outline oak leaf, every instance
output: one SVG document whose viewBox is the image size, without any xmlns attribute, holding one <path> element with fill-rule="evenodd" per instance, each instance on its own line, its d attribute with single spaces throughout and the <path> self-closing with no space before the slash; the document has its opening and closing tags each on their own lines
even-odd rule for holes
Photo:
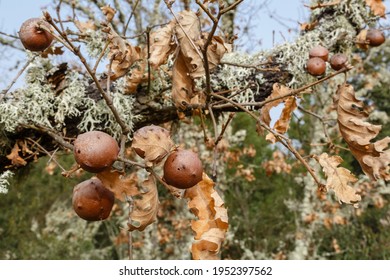
<svg viewBox="0 0 390 280">
<path fill-rule="evenodd" d="M 99 178 L 104 186 L 112 191 L 117 199 L 124 201 L 126 200 L 126 196 L 131 197 L 139 194 L 140 193 L 137 187 L 137 177 L 135 173 L 126 176 L 126 175 L 121 172 L 114 170 L 107 169 L 107 170 L 101 172 L 96 174 L 96 177 Z"/>
<path fill-rule="evenodd" d="M 193 259 L 218 259 L 221 245 L 225 238 L 228 227 L 228 220 L 227 209 L 225 208 L 223 200 L 214 188 L 214 183 L 204 172 L 203 176 L 203 180 L 193 187 L 186 190 L 184 194 L 184 198 L 188 199 L 188 208 L 194 215 L 198 217 L 198 220 L 191 222 L 191 227 L 195 233 L 194 242 L 191 249 Z"/>
<path fill-rule="evenodd" d="M 338 121 L 339 129 L 343 138 L 347 143 L 352 154 L 356 158 L 365 174 L 373 180 L 383 179 L 387 181 L 390 180 L 389 168 L 390 160 L 390 149 L 387 149 L 390 142 L 390 137 L 388 136 L 375 142 L 371 142 L 378 135 L 381 130 L 381 125 L 374 125 L 366 121 L 369 113 L 364 110 L 365 107 L 363 102 L 357 99 L 356 99 L 354 90 L 351 85 L 346 84 L 340 86 L 335 97 L 334 101 L 337 107 Z"/>
<path fill-rule="evenodd" d="M 106 18 L 107 22 L 111 22 L 116 12 L 116 10 L 109 5 L 107 5 L 102 7 L 101 8 L 101 9 Z"/>
<path fill-rule="evenodd" d="M 270 112 L 272 108 L 277 106 L 281 103 L 285 101 L 288 97 L 283 97 L 291 91 L 291 89 L 283 85 L 276 83 L 273 84 L 273 89 L 271 95 L 269 95 L 265 101 L 270 101 L 263 106 L 260 112 L 261 112 L 260 120 L 269 127 L 271 120 Z"/>
<path fill-rule="evenodd" d="M 159 126 L 151 125 L 139 129 L 135 132 L 133 138 L 132 147 L 137 153 L 139 155 L 144 158 L 146 163 L 156 164 L 160 162 L 163 158 L 169 154 L 174 145 L 170 135 L 169 131 Z"/>
<path fill-rule="evenodd" d="M 198 73 L 203 71 L 198 69 L 203 69 L 204 74 L 203 58 L 199 48 L 195 42 L 201 39 L 201 35 L 200 22 L 198 17 L 195 12 L 191 11 L 181 11 L 177 17 L 178 21 L 176 25 L 175 30 L 176 36 L 179 43 L 181 52 L 188 70 L 189 75 L 193 78 L 192 73 Z"/>
<path fill-rule="evenodd" d="M 176 45 L 173 39 L 173 32 L 176 25 L 175 21 L 170 21 L 167 25 L 155 31 L 150 33 L 150 55 L 149 62 L 152 68 L 156 69 L 161 65 L 165 63 L 168 57 L 175 49 Z"/>
<path fill-rule="evenodd" d="M 134 197 L 133 207 L 133 211 L 130 212 L 128 227 L 129 232 L 134 230 L 143 231 L 148 225 L 152 224 L 156 220 L 159 204 L 157 188 L 156 182 L 154 176 L 150 175 L 147 179 L 141 183 L 140 190 L 143 192 Z"/>
<path fill-rule="evenodd" d="M 380 17 L 385 18 L 386 18 L 386 9 L 385 5 L 384 5 L 382 0 L 365 0 L 367 5 L 369 6 L 373 14 Z"/>
<path fill-rule="evenodd" d="M 360 195 L 356 194 L 356 191 L 349 185 L 356 182 L 357 178 L 347 169 L 339 166 L 339 164 L 343 161 L 341 157 L 337 156 L 330 156 L 324 153 L 319 156 L 315 156 L 315 158 L 323 168 L 323 170 L 327 178 L 326 187 L 327 191 L 328 190 L 332 189 L 340 203 L 343 202 L 349 204 L 354 204 L 355 207 L 361 199 Z"/>
<path fill-rule="evenodd" d="M 147 63 L 146 59 L 141 59 L 133 64 L 130 71 L 129 70 L 129 75 L 125 77 L 125 90 L 126 94 L 129 94 L 136 93 L 138 88 L 138 85 L 142 83 L 147 81 L 147 75 L 145 75 L 145 71 L 146 69 Z"/>
<path fill-rule="evenodd" d="M 17 167 L 20 166 L 24 166 L 28 163 L 19 155 L 19 153 L 21 150 L 19 147 L 18 143 L 15 143 L 15 144 L 10 153 L 6 157 L 10 160 L 12 165 Z"/>
<path fill-rule="evenodd" d="M 294 96 L 289 96 L 284 102 L 284 107 L 279 118 L 274 125 L 273 129 L 277 132 L 281 134 L 283 134 L 287 132 L 292 115 L 293 111 L 297 108 L 296 99 Z M 266 140 L 274 144 L 277 140 L 273 133 L 268 133 L 266 137 Z"/>
<path fill-rule="evenodd" d="M 172 71 L 172 90 L 171 97 L 172 95 L 172 100 L 176 108 L 184 110 L 188 104 L 191 104 L 191 100 L 195 95 L 193 88 L 194 86 L 193 81 L 190 76 L 188 68 L 185 62 L 183 54 L 179 51 L 175 60 Z"/>
<path fill-rule="evenodd" d="M 224 42 L 223 38 L 219 36 L 213 36 L 210 43 L 208 47 L 207 53 L 209 68 L 210 71 L 214 70 L 219 64 L 221 60 L 225 53 L 231 52 L 232 45 Z M 201 68 L 200 66 L 190 73 L 190 74 L 193 79 L 202 77 L 205 73 L 204 64 L 203 63 Z M 203 48 L 208 36 L 208 33 L 203 33 L 202 39 L 198 40 L 196 44 L 200 49 Z"/>
<path fill-rule="evenodd" d="M 133 46 L 127 41 L 120 36 L 109 26 L 108 26 L 102 30 L 107 33 L 107 38 L 109 42 L 108 48 L 109 46 L 108 60 L 112 62 L 110 71 L 109 75 L 112 80 L 115 80 L 129 73 L 134 63 L 138 61 L 143 59 L 144 55 L 141 48 L 137 46 Z M 108 64 L 107 67 L 110 68 Z"/>
</svg>

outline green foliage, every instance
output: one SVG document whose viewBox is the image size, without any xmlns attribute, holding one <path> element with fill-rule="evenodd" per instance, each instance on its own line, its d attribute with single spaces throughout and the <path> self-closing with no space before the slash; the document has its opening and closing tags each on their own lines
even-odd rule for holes
<svg viewBox="0 0 390 280">
<path fill-rule="evenodd" d="M 107 226 L 102 223 L 93 224 L 80 220 L 73 212 L 71 201 L 73 186 L 84 178 L 64 179 L 58 167 L 52 176 L 44 171 L 48 158 L 41 158 L 39 162 L 17 172 L 15 176 L 10 182 L 11 187 L 8 194 L 1 196 L 2 211 L 0 213 L 0 231 L 2 237 L 0 241 L 0 259 L 86 259 L 117 258 L 111 241 L 107 239 Z M 74 159 L 66 156 L 60 163 L 66 167 L 70 167 Z"/>
</svg>

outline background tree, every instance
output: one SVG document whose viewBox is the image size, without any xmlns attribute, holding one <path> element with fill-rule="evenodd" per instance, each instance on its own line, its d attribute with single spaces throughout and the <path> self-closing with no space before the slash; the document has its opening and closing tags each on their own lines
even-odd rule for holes
<svg viewBox="0 0 390 280">
<path fill-rule="evenodd" d="M 389 176 L 388 129 L 373 125 L 387 122 L 385 97 L 388 73 L 388 43 L 373 47 L 367 33 L 368 28 L 385 29 L 377 26 L 378 19 L 386 15 L 382 1 L 328 1 L 312 3 L 310 21 L 301 25 L 301 32 L 297 40 L 254 55 L 232 51 L 235 14 L 242 1 L 153 1 L 146 3 L 113 1 L 109 7 L 104 1 L 64 1 L 56 2 L 55 14 L 44 13 L 44 18 L 33 25 L 34 30 L 54 36 L 53 44 L 42 52 L 27 52 L 28 58 L 20 73 L 26 72 L 26 84 L 19 89 L 9 91 L 19 75 L 1 92 L 0 121 L 2 128 L 0 164 L 2 191 L 6 193 L 11 172 L 16 173 L 10 193 L 1 198 L 9 205 L 22 204 L 16 212 L 4 212 L 1 217 L 2 230 L 7 238 L 1 244 L 3 258 L 125 258 L 190 258 L 219 258 L 251 258 L 387 258 L 390 250 L 383 245 L 388 238 L 388 189 L 384 182 Z M 84 223 L 72 212 L 70 187 L 92 175 L 74 166 L 73 147 L 77 135 L 92 130 L 104 131 L 116 139 L 120 148 L 119 156 L 111 169 L 95 174 L 115 194 L 117 199 L 109 221 Z M 162 177 L 162 161 L 178 147 L 195 150 L 202 160 L 204 173 L 202 181 L 192 188 L 181 190 L 168 185 Z M 319 45 L 326 47 L 330 54 L 344 53 L 349 61 L 338 70 L 332 70 L 326 61 L 326 74 L 314 76 L 307 73 L 306 68 L 310 50 Z M 285 104 L 276 124 L 271 125 L 270 112 L 274 107 Z M 19 40 L 2 34 L 4 47 L 20 48 Z M 47 162 L 46 171 L 57 176 L 41 178 L 40 173 Z M 367 104 L 354 99 L 354 95 L 365 98 Z M 39 186 L 62 185 L 50 190 Z M 133 28 L 132 38 L 127 37 L 130 24 Z M 57 56 L 66 58 L 61 63 L 55 63 Z M 345 160 L 341 168 L 337 155 Z"/>
</svg>

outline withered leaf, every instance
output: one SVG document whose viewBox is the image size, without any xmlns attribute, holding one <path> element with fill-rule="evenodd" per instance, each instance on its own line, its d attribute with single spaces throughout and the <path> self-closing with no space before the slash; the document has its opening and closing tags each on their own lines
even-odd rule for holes
<svg viewBox="0 0 390 280">
<path fill-rule="evenodd" d="M 132 46 L 129 42 L 125 40 L 114 31 L 111 27 L 107 26 L 107 27 L 103 29 L 107 34 L 109 42 L 109 50 L 108 57 L 111 62 L 112 59 L 111 71 L 114 73 L 109 73 L 111 79 L 114 80 L 120 78 L 128 73 L 135 62 L 141 60 L 144 56 L 141 48 L 137 46 Z"/>
<path fill-rule="evenodd" d="M 111 22 L 116 12 L 116 10 L 109 5 L 107 5 L 102 7 L 101 8 L 101 9 L 106 18 L 107 22 Z"/>
<path fill-rule="evenodd" d="M 364 109 L 364 103 L 356 98 L 353 86 L 346 84 L 340 86 L 334 100 L 337 106 L 338 121 L 339 129 L 343 138 L 348 145 L 351 152 L 358 161 L 364 172 L 368 176 L 373 180 L 383 179 L 386 180 L 390 180 L 389 168 L 390 160 L 390 149 L 387 149 L 390 142 L 390 137 L 388 136 L 381 140 L 375 142 L 371 142 L 378 134 L 381 130 L 381 125 L 374 125 L 366 121 L 368 114 Z"/>
<path fill-rule="evenodd" d="M 386 9 L 385 5 L 384 5 L 382 0 L 365 0 L 367 5 L 369 6 L 373 14 L 380 17 L 385 18 L 386 18 Z"/>
<path fill-rule="evenodd" d="M 18 143 L 15 143 L 15 144 L 10 153 L 6 157 L 10 160 L 12 165 L 17 167 L 22 166 L 24 166 L 28 163 L 19 155 L 20 149 Z"/>
<path fill-rule="evenodd" d="M 192 221 L 191 226 L 195 234 L 195 240 L 192 246 L 192 255 L 193 259 L 218 259 L 221 245 L 225 238 L 226 232 L 228 228 L 228 220 L 227 209 L 225 208 L 223 200 L 214 188 L 214 183 L 204 172 L 203 176 L 203 180 L 193 187 L 186 190 L 184 194 L 184 198 L 188 199 L 188 207 L 193 214 L 198 217 L 198 220 Z"/>
<path fill-rule="evenodd" d="M 155 31 L 150 33 L 150 55 L 149 62 L 151 66 L 155 69 L 161 65 L 165 63 L 169 55 L 173 52 L 176 47 L 175 43 L 173 39 L 173 31 L 175 27 L 176 23 L 174 21 L 170 21 L 167 25 Z"/>
<path fill-rule="evenodd" d="M 135 62 L 130 71 L 130 75 L 125 77 L 125 90 L 126 94 L 129 94 L 136 93 L 138 88 L 138 85 L 142 83 L 147 81 L 147 76 L 145 75 L 145 71 L 147 64 L 147 63 L 146 59 L 142 59 L 136 62 Z"/>
<path fill-rule="evenodd" d="M 172 73 L 172 100 L 176 108 L 184 110 L 187 105 L 191 103 L 191 98 L 194 97 L 193 85 L 193 81 L 189 75 L 189 71 L 186 64 L 184 60 L 183 54 L 179 51 L 173 66 Z"/>
<path fill-rule="evenodd" d="M 364 29 L 360 31 L 356 38 L 356 43 L 358 47 L 364 50 L 367 50 L 369 45 L 366 39 L 368 29 Z"/>
<path fill-rule="evenodd" d="M 271 95 L 267 97 L 266 101 L 273 100 L 263 106 L 261 110 L 261 114 L 260 118 L 262 122 L 268 126 L 270 125 L 271 121 L 270 112 L 272 108 L 277 106 L 281 103 L 285 101 L 288 97 L 281 98 L 281 97 L 286 95 L 287 94 L 291 91 L 291 89 L 283 85 L 276 83 L 273 84 L 273 89 Z M 275 99 L 278 98 L 280 99 Z"/>
<path fill-rule="evenodd" d="M 137 177 L 135 173 L 131 173 L 130 175 L 126 175 L 121 172 L 114 170 L 106 170 L 96 174 L 96 177 L 99 178 L 104 186 L 109 189 L 113 192 L 116 198 L 124 202 L 127 196 L 132 196 L 136 195 L 140 193 L 137 187 Z"/>
<path fill-rule="evenodd" d="M 148 179 L 142 182 L 140 189 L 142 192 L 134 198 L 133 206 L 133 210 L 130 214 L 130 223 L 128 223 L 128 227 L 129 231 L 135 231 L 133 230 L 143 231 L 145 228 L 156 220 L 159 204 L 157 188 L 156 183 L 154 176 L 149 175 Z"/>
<path fill-rule="evenodd" d="M 293 111 L 297 108 L 296 99 L 294 96 L 291 96 L 286 99 L 284 103 L 284 107 L 279 118 L 276 122 L 273 128 L 278 133 L 282 134 L 286 133 L 289 127 L 289 123 L 291 119 Z M 273 133 L 268 133 L 266 137 L 266 140 L 272 143 L 275 143 L 277 139 L 276 138 Z"/>
<path fill-rule="evenodd" d="M 139 155 L 148 163 L 156 164 L 160 162 L 163 158 L 169 154 L 174 145 L 170 135 L 169 131 L 161 127 L 153 125 L 149 125 L 141 128 L 137 130 L 134 134 L 133 138 L 132 147 L 137 153 Z"/>
<path fill-rule="evenodd" d="M 231 44 L 225 43 L 222 37 L 218 36 L 213 36 L 210 44 L 208 47 L 207 55 L 208 59 L 209 69 L 211 71 L 215 69 L 219 64 L 221 60 L 225 53 L 230 52 L 232 48 Z M 193 79 L 202 77 L 205 73 L 204 64 L 202 66 L 197 68 L 193 71 L 190 74 Z M 203 33 L 203 38 L 195 43 L 199 48 L 203 48 L 203 47 L 206 42 L 209 33 Z"/>
<path fill-rule="evenodd" d="M 360 201 L 361 199 L 360 195 L 356 194 L 356 192 L 349 184 L 355 183 L 358 179 L 347 169 L 342 167 L 338 167 L 341 162 L 343 161 L 341 157 L 337 156 L 330 156 L 324 153 L 319 156 L 316 156 L 315 158 L 323 168 L 323 170 L 327 178 L 326 186 L 327 190 L 334 189 L 335 194 L 339 201 L 349 204 L 354 204 L 356 207 L 356 203 Z"/>
<path fill-rule="evenodd" d="M 96 30 L 96 25 L 93 20 L 89 20 L 85 22 L 80 21 L 76 20 L 75 19 L 74 23 L 79 30 L 83 33 L 89 30 Z"/>
<path fill-rule="evenodd" d="M 175 28 L 176 34 L 185 63 L 192 78 L 192 73 L 196 72 L 197 73 L 201 72 L 200 67 L 204 72 L 203 62 L 203 58 L 200 52 L 199 47 L 194 43 L 201 39 L 201 35 L 200 22 L 195 12 L 191 11 L 182 11 L 177 15 L 178 21 Z"/>
</svg>

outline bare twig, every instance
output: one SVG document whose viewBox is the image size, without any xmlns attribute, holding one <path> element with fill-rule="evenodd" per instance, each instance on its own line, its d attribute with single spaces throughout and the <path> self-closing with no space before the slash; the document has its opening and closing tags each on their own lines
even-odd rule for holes
<svg viewBox="0 0 390 280">
<path fill-rule="evenodd" d="M 326 3 L 318 3 L 315 5 L 311 5 L 313 6 L 307 5 L 305 4 L 304 6 L 311 9 L 311 10 L 315 10 L 315 9 L 327 7 L 334 6 L 340 4 L 340 0 L 337 0 L 332 2 Z"/>
<path fill-rule="evenodd" d="M 132 5 L 132 11 L 126 23 L 122 34 L 125 38 L 126 35 L 126 31 L 127 33 L 128 26 L 131 20 L 135 13 L 135 11 L 137 8 L 139 1 L 140 0 L 137 0 L 135 4 L 134 5 L 133 7 Z"/>
<path fill-rule="evenodd" d="M 37 142 L 34 140 L 30 138 L 28 138 L 26 139 L 35 145 L 41 150 L 49 156 L 50 158 L 48 162 L 49 163 L 51 162 L 49 161 L 54 161 L 60 168 L 63 172 L 66 172 L 66 169 L 58 162 L 54 156 L 55 154 L 55 152 L 51 153 L 48 151 L 42 146 Z"/>
<path fill-rule="evenodd" d="M 6 94 L 12 87 L 18 79 L 32 62 L 34 61 L 37 56 L 39 56 L 39 54 L 34 54 L 25 64 L 17 74 L 15 77 L 7 87 L 8 88 L 6 88 L 0 92 L 0 101 L 3 99 Z"/>
</svg>

